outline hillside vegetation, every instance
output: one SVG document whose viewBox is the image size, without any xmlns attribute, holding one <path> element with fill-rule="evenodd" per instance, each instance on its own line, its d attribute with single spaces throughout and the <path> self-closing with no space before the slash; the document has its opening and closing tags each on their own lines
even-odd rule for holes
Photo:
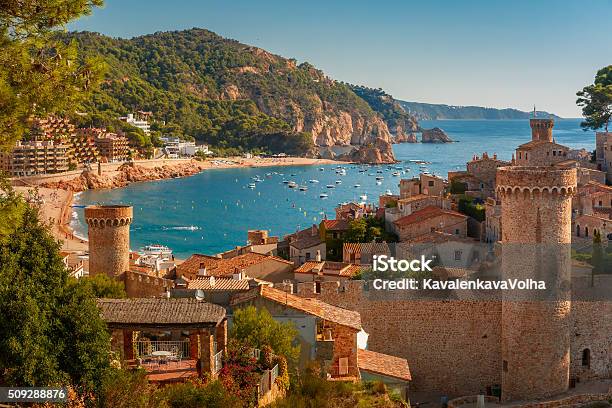
<svg viewBox="0 0 612 408">
<path fill-rule="evenodd" d="M 389 131 L 381 116 L 347 85 L 328 78 L 322 72 L 306 62 L 298 65 L 295 60 L 282 58 L 264 50 L 221 37 L 205 29 L 192 29 L 184 31 L 164 32 L 127 39 L 112 38 L 92 32 L 76 32 L 63 35 L 65 40 L 76 42 L 81 59 L 99 55 L 109 67 L 104 83 L 78 110 L 88 114 L 76 117 L 82 125 L 103 126 L 113 122 L 118 117 L 137 110 L 151 111 L 155 120 L 165 124 L 155 127 L 165 133 L 184 134 L 217 147 L 245 149 L 260 148 L 267 151 L 303 154 L 312 151 L 313 146 L 353 145 L 357 146 L 373 143 L 377 138 L 389 139 Z"/>
</svg>

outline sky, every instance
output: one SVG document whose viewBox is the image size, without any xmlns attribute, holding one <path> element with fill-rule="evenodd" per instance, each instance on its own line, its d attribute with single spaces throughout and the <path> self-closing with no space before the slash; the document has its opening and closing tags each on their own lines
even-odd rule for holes
<svg viewBox="0 0 612 408">
<path fill-rule="evenodd" d="M 454 105 L 471 105 L 501 108 L 511 107 L 529 111 L 536 107 L 564 117 L 580 117 L 580 108 L 575 105 L 576 92 L 592 82 L 597 70 L 612 63 L 612 0 L 460 0 L 397 0 L 306 0 L 105 0 L 105 6 L 69 25 L 67 29 L 95 31 L 115 37 L 128 38 L 150 33 L 200 27 L 300 62 L 308 61 L 334 79 L 383 89 L 397 99 Z"/>
</svg>

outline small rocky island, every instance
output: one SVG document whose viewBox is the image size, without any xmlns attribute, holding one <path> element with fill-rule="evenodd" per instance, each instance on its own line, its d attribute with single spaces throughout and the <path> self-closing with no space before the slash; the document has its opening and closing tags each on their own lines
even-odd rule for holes
<svg viewBox="0 0 612 408">
<path fill-rule="evenodd" d="M 452 143 L 453 141 L 443 130 L 437 127 L 430 129 L 422 129 L 422 136 L 421 143 Z"/>
</svg>

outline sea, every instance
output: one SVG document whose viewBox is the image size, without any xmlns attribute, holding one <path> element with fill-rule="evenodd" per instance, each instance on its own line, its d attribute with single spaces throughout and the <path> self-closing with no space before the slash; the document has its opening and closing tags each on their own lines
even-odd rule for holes
<svg viewBox="0 0 612 408">
<path fill-rule="evenodd" d="M 252 168 L 211 169 L 190 177 L 131 184 L 125 188 L 85 191 L 75 196 L 75 206 L 95 204 L 128 204 L 134 207 L 134 220 L 131 226 L 131 248 L 136 251 L 148 244 L 161 244 L 170 247 L 179 259 L 185 259 L 194 253 L 214 254 L 246 244 L 248 229 L 266 229 L 274 236 L 282 236 L 319 223 L 324 217 L 335 218 L 334 208 L 340 203 L 353 201 L 377 203 L 379 195 L 389 192 L 398 194 L 399 179 L 418 176 L 420 172 L 429 172 L 446 178 L 448 170 L 462 170 L 474 154 L 487 152 L 491 157 L 495 152 L 500 159 L 509 160 L 517 146 L 530 140 L 531 134 L 528 120 L 443 120 L 419 122 L 423 128 L 440 127 L 457 143 L 441 144 L 394 144 L 395 157 L 401 162 L 395 165 L 365 166 L 344 164 L 346 175 L 338 174 L 335 165 L 259 167 Z M 553 134 L 555 141 L 574 149 L 595 150 L 595 132 L 581 130 L 579 119 L 556 120 Z M 82 208 L 75 207 L 71 224 L 77 235 L 87 237 L 87 231 Z M 290 180 L 307 187 L 307 191 L 287 187 Z M 378 184 L 376 176 L 384 178 Z M 427 161 L 426 165 L 414 161 Z"/>
</svg>

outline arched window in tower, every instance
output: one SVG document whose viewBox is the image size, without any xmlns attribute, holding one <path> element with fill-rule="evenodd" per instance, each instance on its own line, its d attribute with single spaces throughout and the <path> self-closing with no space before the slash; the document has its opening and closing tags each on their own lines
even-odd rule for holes
<svg viewBox="0 0 612 408">
<path fill-rule="evenodd" d="M 590 369 L 591 360 L 591 356 L 590 349 L 587 348 L 583 350 L 582 355 L 582 366 L 587 368 Z"/>
<path fill-rule="evenodd" d="M 577 225 L 576 228 L 576 234 L 579 238 L 581 236 L 580 225 Z"/>
<path fill-rule="evenodd" d="M 587 225 L 585 228 L 585 237 L 588 237 L 589 235 L 589 230 Z"/>
</svg>

